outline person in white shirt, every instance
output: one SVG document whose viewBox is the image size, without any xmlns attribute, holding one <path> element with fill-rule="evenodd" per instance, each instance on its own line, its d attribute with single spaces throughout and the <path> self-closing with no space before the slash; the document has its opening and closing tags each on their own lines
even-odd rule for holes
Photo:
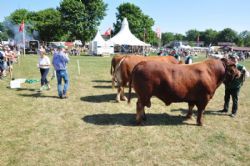
<svg viewBox="0 0 250 166">
<path fill-rule="evenodd" d="M 11 80 L 13 77 L 13 63 L 16 62 L 16 54 L 9 48 L 11 47 L 5 46 L 4 51 L 5 49 L 5 57 L 7 64 L 7 71 L 9 72 Z"/>
<path fill-rule="evenodd" d="M 51 65 L 50 60 L 48 56 L 46 56 L 45 51 L 46 50 L 42 47 L 40 48 L 38 54 L 39 52 L 40 58 L 39 56 L 38 66 L 40 70 L 41 76 L 41 87 L 40 89 L 41 91 L 46 89 L 49 90 L 50 88 L 49 81 L 47 80 L 47 76 L 49 72 L 50 66 Z"/>
</svg>

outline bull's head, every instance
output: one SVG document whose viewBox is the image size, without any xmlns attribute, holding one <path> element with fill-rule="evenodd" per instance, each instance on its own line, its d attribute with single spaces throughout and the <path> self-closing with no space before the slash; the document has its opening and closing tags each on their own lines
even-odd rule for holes
<svg viewBox="0 0 250 166">
<path fill-rule="evenodd" d="M 222 81 L 226 84 L 232 81 L 233 79 L 238 78 L 241 76 L 241 72 L 237 69 L 236 64 L 231 61 L 226 60 L 228 59 L 223 59 L 222 61 L 225 67 L 225 74 L 224 81 Z"/>
</svg>

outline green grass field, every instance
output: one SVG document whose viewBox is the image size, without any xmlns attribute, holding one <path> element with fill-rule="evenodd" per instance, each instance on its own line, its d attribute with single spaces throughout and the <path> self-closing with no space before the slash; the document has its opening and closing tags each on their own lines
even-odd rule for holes
<svg viewBox="0 0 250 166">
<path fill-rule="evenodd" d="M 145 109 L 148 119 L 145 126 L 135 126 L 135 119 L 136 97 L 134 96 L 130 105 L 125 102 L 115 103 L 116 91 L 111 88 L 110 63 L 111 57 L 73 56 L 69 65 L 70 83 L 69 98 L 61 100 L 57 96 L 56 80 L 51 80 L 52 90 L 41 93 L 36 92 L 40 87 L 40 83 L 28 84 L 22 84 L 22 89 L 9 89 L 9 77 L 0 81 L 0 165 L 90 165 L 208 165 L 250 165 L 250 116 L 249 112 L 250 104 L 250 79 L 248 78 L 241 90 L 239 100 L 239 109 L 237 117 L 233 119 L 229 116 L 216 112 L 223 108 L 224 86 L 222 85 L 218 88 L 215 95 L 206 108 L 204 119 L 205 126 L 201 127 L 196 126 L 196 116 L 193 120 L 183 121 L 187 110 L 187 103 L 173 104 L 167 107 L 159 100 L 153 97 L 151 109 Z M 21 58 L 20 64 L 14 64 L 14 78 L 40 79 L 40 74 L 36 65 L 38 56 L 26 56 Z M 81 72 L 78 76 L 77 65 L 77 60 L 80 61 Z M 250 59 L 242 63 L 250 70 Z M 197 57 L 195 62 L 205 58 Z"/>
</svg>

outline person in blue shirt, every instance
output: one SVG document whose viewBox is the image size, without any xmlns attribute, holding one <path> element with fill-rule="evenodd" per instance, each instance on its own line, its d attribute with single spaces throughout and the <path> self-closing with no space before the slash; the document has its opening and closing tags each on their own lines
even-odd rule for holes
<svg viewBox="0 0 250 166">
<path fill-rule="evenodd" d="M 67 98 L 67 93 L 69 86 L 69 78 L 67 69 L 67 65 L 69 61 L 69 57 L 68 56 L 65 52 L 65 47 L 61 45 L 61 46 L 58 47 L 58 51 L 54 53 L 52 63 L 56 72 L 57 82 L 57 84 L 58 94 L 61 99 Z M 62 80 L 64 80 L 64 86 L 62 90 L 62 87 Z"/>
</svg>

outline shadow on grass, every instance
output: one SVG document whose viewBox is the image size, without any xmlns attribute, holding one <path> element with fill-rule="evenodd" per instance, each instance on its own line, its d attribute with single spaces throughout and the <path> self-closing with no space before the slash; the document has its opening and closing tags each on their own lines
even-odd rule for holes
<svg viewBox="0 0 250 166">
<path fill-rule="evenodd" d="M 109 80 L 92 80 L 92 82 L 103 83 L 111 83 L 113 81 Z"/>
<path fill-rule="evenodd" d="M 225 116 L 229 116 L 227 114 L 219 112 L 217 109 L 217 111 L 211 110 L 205 110 L 204 113 L 206 115 L 214 115 Z M 181 112 L 181 114 L 185 115 L 189 112 L 187 111 L 189 110 L 185 109 L 179 108 L 181 109 L 172 109 L 171 112 L 179 112 L 177 111 Z M 194 109 L 193 112 L 193 114 L 197 115 L 197 109 Z"/>
<path fill-rule="evenodd" d="M 19 96 L 28 97 L 44 98 L 56 98 L 61 99 L 57 96 L 52 96 L 44 95 L 43 93 L 37 92 L 39 93 L 27 94 L 18 94 Z"/>
<path fill-rule="evenodd" d="M 82 102 L 83 101 L 95 103 L 110 102 L 116 102 L 116 94 L 103 94 L 105 95 L 101 95 L 85 96 L 80 98 Z M 136 98 L 136 94 L 134 93 L 131 94 L 131 99 L 134 98 Z M 126 101 L 120 101 L 123 102 L 128 102 Z"/>
<path fill-rule="evenodd" d="M 87 123 L 91 123 L 97 125 L 114 125 L 133 126 L 137 126 L 135 122 L 135 114 L 121 113 L 119 114 L 104 114 L 88 115 L 82 118 L 83 121 Z M 169 115 L 165 113 L 161 114 L 146 114 L 147 118 L 148 119 L 144 122 L 143 126 L 165 125 L 196 125 L 194 124 L 189 124 L 184 122 L 185 118 L 186 117 L 182 116 Z"/>
<path fill-rule="evenodd" d="M 115 102 L 116 98 L 116 94 L 103 94 L 105 95 L 101 95 L 85 96 L 80 98 L 82 102 L 83 101 L 96 103 L 109 102 Z"/>
<path fill-rule="evenodd" d="M 33 88 L 20 88 L 16 89 L 16 91 L 37 91 L 37 89 Z"/>
<path fill-rule="evenodd" d="M 111 84 L 110 86 L 101 86 L 97 85 L 99 86 L 92 86 L 95 88 L 101 88 L 106 89 L 104 88 L 108 89 L 112 89 L 112 88 Z"/>
</svg>

